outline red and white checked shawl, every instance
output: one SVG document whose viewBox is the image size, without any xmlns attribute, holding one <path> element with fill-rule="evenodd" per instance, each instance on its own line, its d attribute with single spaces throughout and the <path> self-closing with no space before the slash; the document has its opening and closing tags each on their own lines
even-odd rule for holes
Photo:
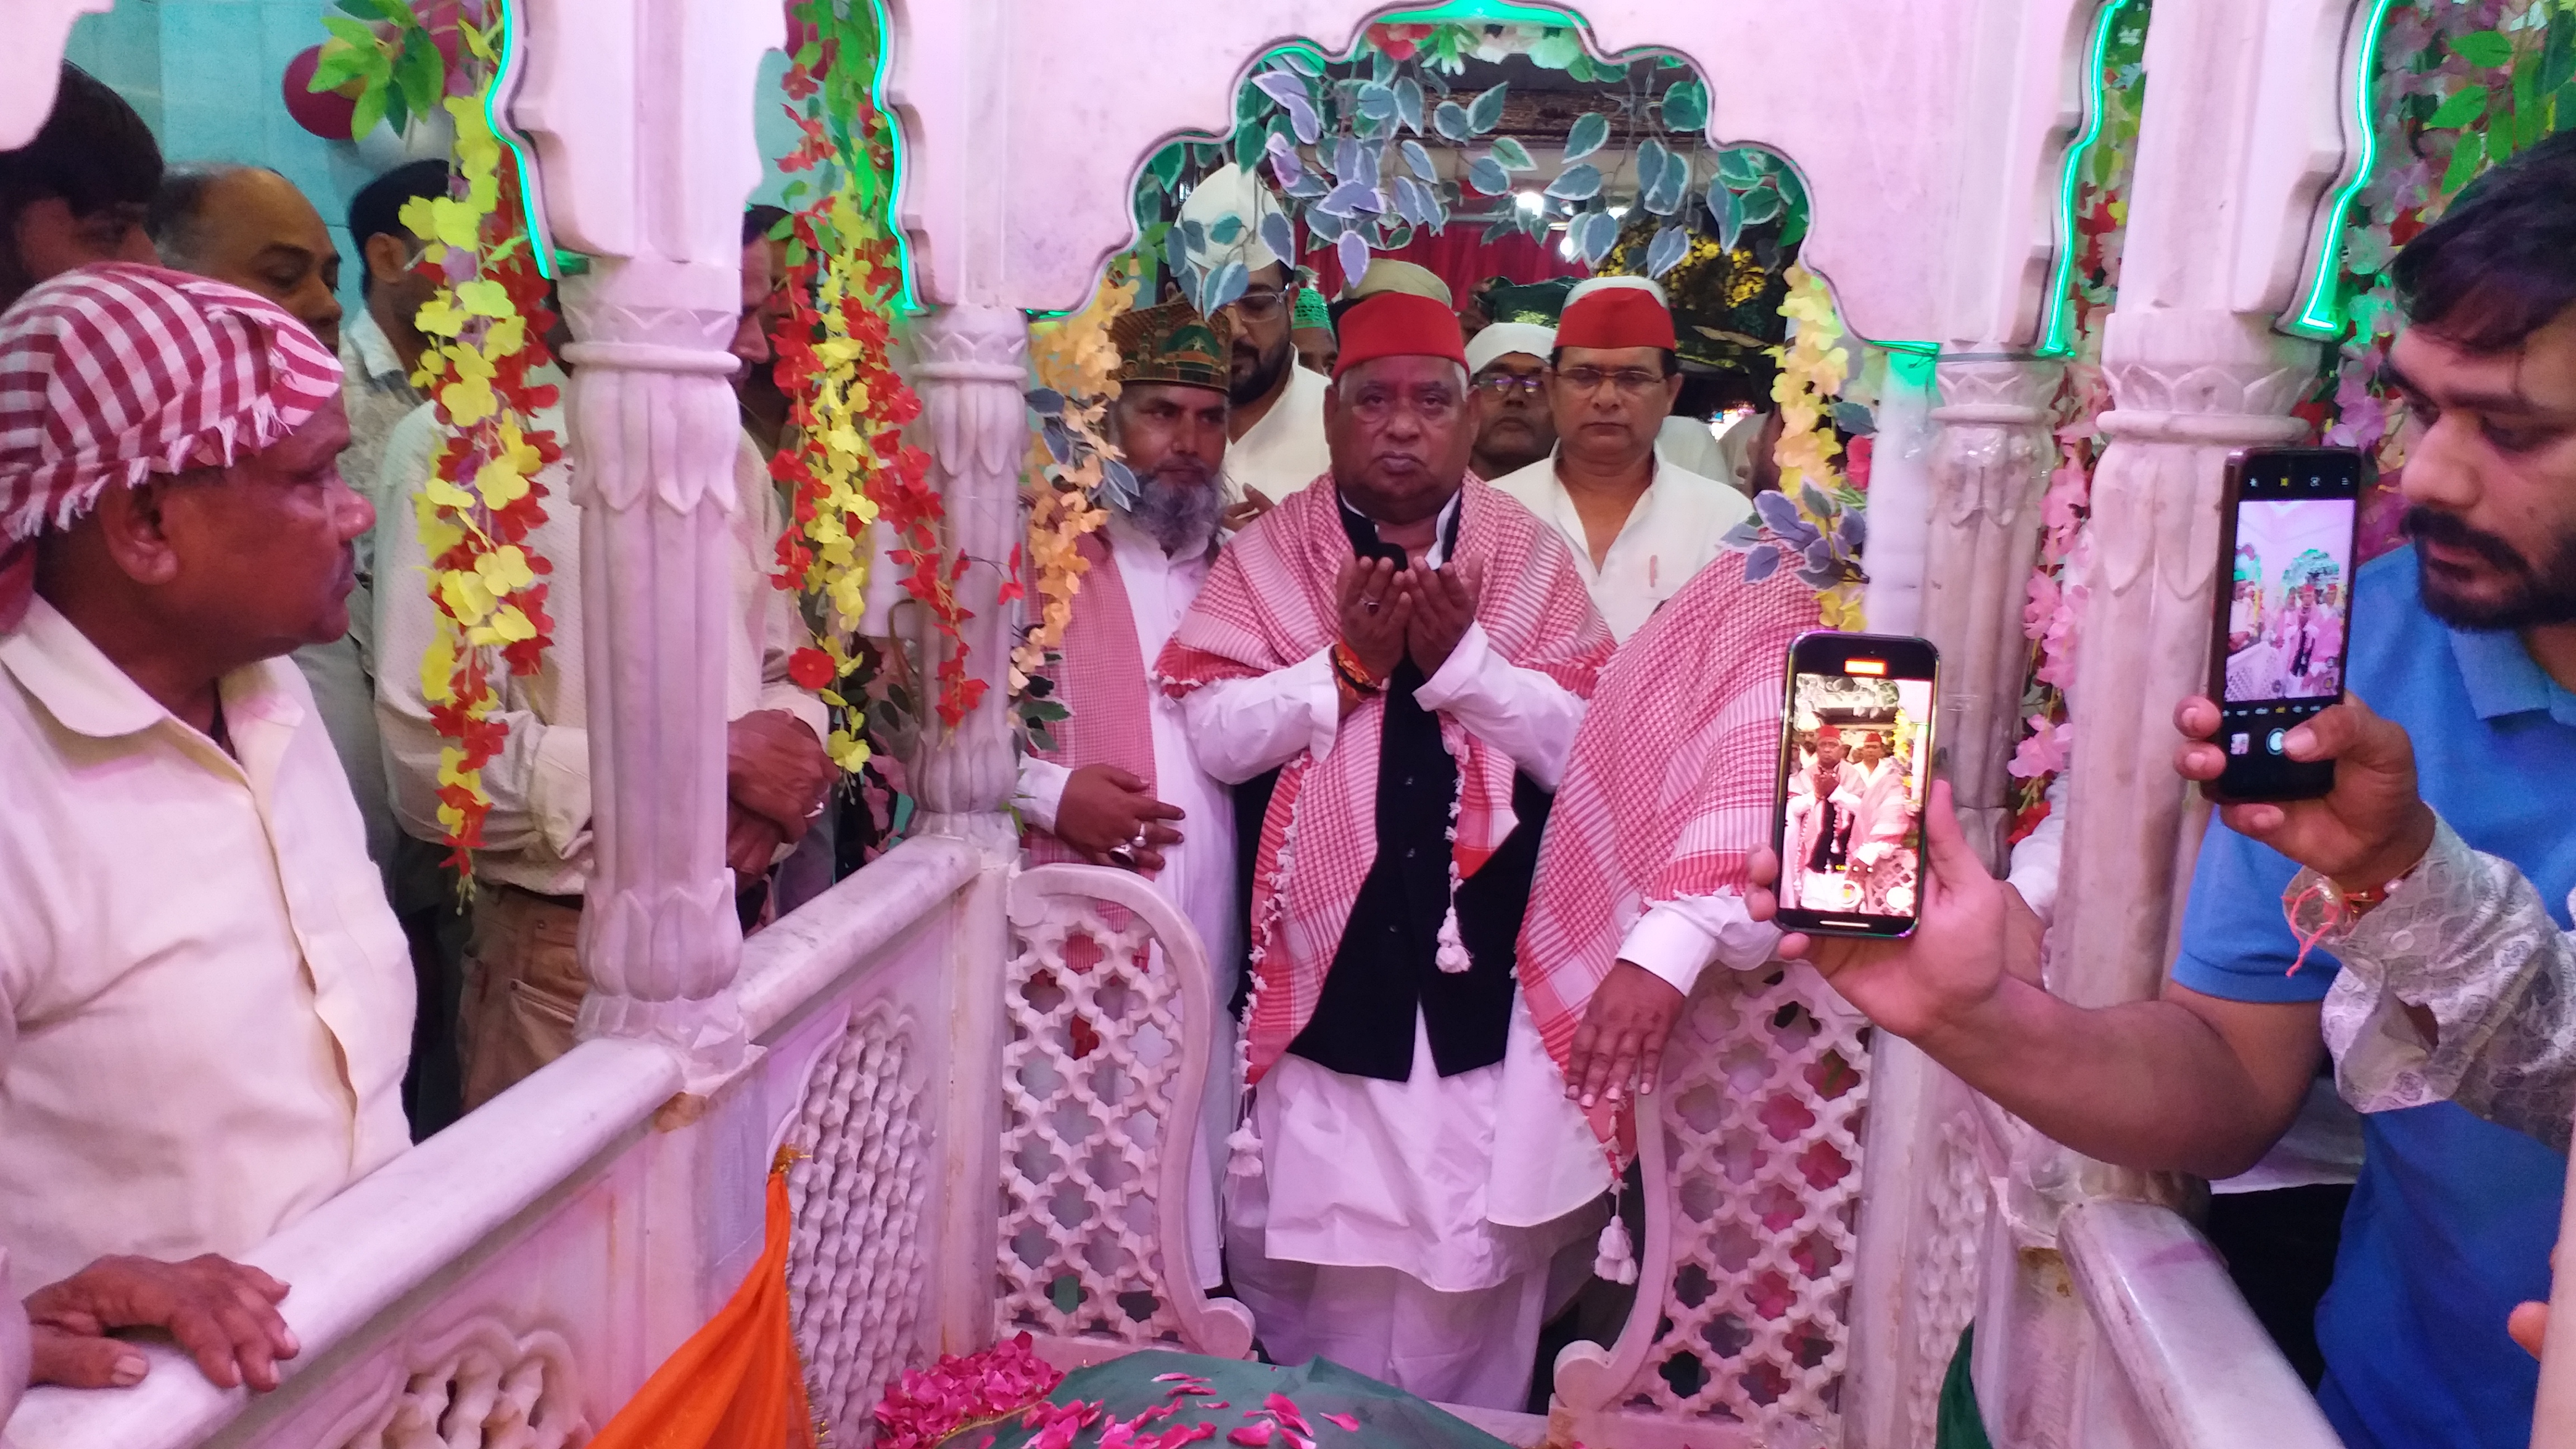
<svg viewBox="0 0 2576 1449">
<path fill-rule="evenodd" d="M 1247 1079 L 1257 1083 L 1312 1017 L 1361 885 L 1376 859 L 1375 814 L 1384 702 L 1374 698 L 1341 720 L 1333 749 L 1321 762 L 1302 750 L 1282 771 L 1262 826 L 1253 880 L 1250 926 L 1255 987 L 1246 1025 Z M 1312 657 L 1340 637 L 1335 578 L 1354 553 L 1341 517 L 1338 490 L 1329 476 L 1297 492 L 1229 544 L 1155 667 L 1157 677 L 1175 698 L 1220 682 L 1264 676 Z M 1562 537 L 1506 495 L 1470 475 L 1464 482 L 1456 559 L 1481 561 L 1483 582 L 1477 617 L 1495 648 L 1513 665 L 1538 670 L 1586 698 L 1614 646 Z M 1516 763 L 1443 713 L 1443 742 L 1461 769 L 1452 863 L 1460 880 L 1479 869 L 1518 823 L 1510 806 Z"/>
<path fill-rule="evenodd" d="M 1747 585 L 1737 556 L 1722 554 L 1652 616 L 1605 670 L 1560 782 L 1519 943 L 1528 1006 L 1550 1054 L 1563 1070 L 1590 998 L 1615 963 L 1625 933 L 1655 904 L 1747 885 L 1746 856 L 1769 838 L 1776 788 L 1788 645 L 1819 625 L 1817 597 L 1786 570 Z M 1606 1144 L 1633 1143 L 1632 1125 L 1605 1100 L 1590 1118 Z"/>
<path fill-rule="evenodd" d="M 1077 541 L 1077 554 L 1086 561 L 1060 648 L 1061 658 L 1049 672 L 1055 686 L 1051 698 L 1073 712 L 1049 730 L 1058 748 L 1038 756 L 1069 768 L 1103 764 L 1127 770 L 1143 780 L 1148 794 L 1155 792 L 1157 782 L 1147 677 L 1130 606 L 1113 553 L 1102 533 L 1096 530 Z M 1032 863 L 1084 863 L 1086 859 L 1049 832 L 1031 826 L 1023 834 Z"/>
<path fill-rule="evenodd" d="M 134 486 L 152 474 L 230 465 L 273 445 L 307 420 L 340 390 L 339 360 L 285 311 L 261 297 L 224 283 L 150 266 L 116 263 L 82 268 L 37 285 L 0 318 L 0 630 L 14 628 L 29 601 L 35 536 L 66 527 L 92 508 L 110 483 Z"/>
</svg>

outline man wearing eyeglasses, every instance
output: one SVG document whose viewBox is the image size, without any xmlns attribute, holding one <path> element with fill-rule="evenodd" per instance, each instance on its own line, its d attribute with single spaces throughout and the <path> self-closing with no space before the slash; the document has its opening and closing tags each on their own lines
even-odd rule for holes
<svg viewBox="0 0 2576 1449">
<path fill-rule="evenodd" d="M 1480 478 L 1502 479 L 1549 458 L 1557 443 L 1556 427 L 1546 399 L 1546 380 L 1556 335 L 1555 328 L 1535 323 L 1497 323 L 1482 329 L 1466 346 L 1472 377 L 1477 434 L 1470 465 Z"/>
<path fill-rule="evenodd" d="M 1721 551 L 1724 534 L 1751 514 L 1750 504 L 1736 489 L 1658 458 L 1656 438 L 1681 388 L 1675 325 L 1660 288 L 1646 278 L 1599 278 L 1573 289 L 1557 329 L 1545 390 L 1557 440 L 1552 453 L 1496 481 L 1497 486 L 1561 532 L 1572 547 L 1597 606 L 1616 639 L 1623 643 Z"/>
<path fill-rule="evenodd" d="M 1230 436 L 1223 473 L 1228 527 L 1238 527 L 1331 470 L 1331 458 L 1324 427 L 1325 376 L 1300 366 L 1292 335 L 1293 277 L 1289 265 L 1264 239 L 1265 220 L 1279 211 L 1278 201 L 1256 177 L 1229 163 L 1194 187 L 1179 213 L 1183 223 L 1197 222 L 1211 241 L 1198 256 L 1204 266 L 1241 261 L 1250 273 L 1247 290 L 1223 311 L 1234 332 L 1229 372 Z M 1230 243 L 1216 244 L 1212 238 L 1229 217 L 1242 222 Z"/>
</svg>

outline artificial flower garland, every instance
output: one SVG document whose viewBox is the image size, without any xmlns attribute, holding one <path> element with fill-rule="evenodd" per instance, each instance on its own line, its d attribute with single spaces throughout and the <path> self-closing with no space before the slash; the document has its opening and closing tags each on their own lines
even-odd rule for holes
<svg viewBox="0 0 2576 1449">
<path fill-rule="evenodd" d="M 442 739 L 437 815 L 465 880 L 464 855 L 483 845 L 482 826 L 492 804 L 480 774 L 507 742 L 507 725 L 490 718 L 498 703 L 491 656 L 517 676 L 535 674 L 551 641 L 552 622 L 545 611 L 550 565 L 525 542 L 545 517 L 539 471 L 562 456 L 554 434 L 535 425 L 537 412 L 556 405 L 558 388 L 528 383 L 529 370 L 551 361 L 542 338 L 551 320 L 514 180 L 501 174 L 502 147 L 486 122 L 479 94 L 446 98 L 455 128 L 454 195 L 407 202 L 401 220 L 426 242 L 423 264 L 441 270 L 443 284 L 415 321 L 430 343 L 412 381 L 431 396 L 445 434 L 430 480 L 414 501 L 438 626 L 419 670 L 434 726 Z M 497 65 L 489 35 L 469 25 L 460 29 L 485 74 Z"/>
<path fill-rule="evenodd" d="M 1013 561 L 1008 596 L 1030 596 L 1036 619 L 1014 649 L 1010 686 L 1023 727 L 1033 732 L 1066 715 L 1062 706 L 1046 700 L 1043 674 L 1056 659 L 1087 562 L 1077 552 L 1081 538 L 1105 525 L 1107 514 L 1097 500 L 1119 452 L 1105 435 L 1106 412 L 1120 390 L 1114 376 L 1120 358 L 1110 337 L 1110 323 L 1133 306 L 1138 284 L 1123 261 L 1110 267 L 1085 310 L 1032 327 L 1030 352 L 1037 385 L 1030 398 L 1037 423 L 1031 446 L 1028 533 Z"/>
<path fill-rule="evenodd" d="M 1839 630 L 1865 629 L 1863 550 L 1865 497 L 1856 480 L 1834 466 L 1844 448 L 1831 423 L 1849 379 L 1843 343 L 1846 335 L 1823 279 L 1798 265 L 1786 273 L 1789 289 L 1779 311 L 1796 326 L 1787 345 L 1773 351 L 1781 366 L 1772 391 L 1783 423 L 1773 456 L 1779 468 L 1779 491 L 1758 495 L 1755 514 L 1726 535 L 1726 547 L 1746 554 L 1745 579 L 1754 583 L 1787 566 L 1818 593 L 1823 626 Z"/>
<path fill-rule="evenodd" d="M 796 45 L 784 85 L 801 138 L 780 169 L 829 176 L 829 183 L 791 219 L 787 313 L 773 338 L 779 385 L 789 395 L 797 442 L 772 460 L 772 476 L 790 489 L 791 527 L 778 546 L 786 586 L 803 591 L 826 626 L 815 643 L 790 660 L 796 682 L 816 689 L 835 713 L 828 751 L 842 769 L 856 772 L 869 758 L 861 690 L 847 682 L 866 658 L 850 644 L 864 605 L 871 528 L 889 529 L 906 591 L 923 604 L 945 644 L 937 670 L 939 716 L 952 729 L 978 704 L 986 684 L 967 675 L 969 649 L 959 631 L 968 614 L 954 590 L 969 561 L 946 550 L 944 504 L 928 480 L 928 455 L 902 441 L 902 429 L 920 415 L 921 403 L 888 362 L 903 278 L 890 218 L 893 132 L 867 91 L 881 42 L 870 7 L 801 0 L 788 10 Z"/>
</svg>

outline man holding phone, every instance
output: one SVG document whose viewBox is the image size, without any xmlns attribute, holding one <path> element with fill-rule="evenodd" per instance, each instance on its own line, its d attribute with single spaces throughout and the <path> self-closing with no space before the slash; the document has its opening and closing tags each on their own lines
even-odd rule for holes
<svg viewBox="0 0 2576 1449">
<path fill-rule="evenodd" d="M 2403 479 L 2414 546 L 2361 569 L 2343 667 L 2349 687 L 2406 730 L 2425 761 L 2423 797 L 2466 845 L 2514 863 L 2550 903 L 2576 886 L 2576 829 L 2561 797 L 2531 785 L 2576 774 L 2576 133 L 2549 139 L 2490 175 L 2405 248 L 2395 267 L 2411 326 L 2391 347 L 2390 374 L 2420 428 Z M 2213 827 L 2204 846 L 2165 998 L 2088 1011 L 2051 996 L 2038 982 L 2042 927 L 2012 891 L 1986 877 L 1937 786 L 1926 824 L 1930 862 L 1921 929 L 1907 943 L 1784 942 L 1784 952 L 1807 952 L 1850 1001 L 2045 1133 L 2085 1154 L 2130 1167 L 2226 1177 L 2251 1166 L 2289 1127 L 2328 1045 L 2322 1008 L 2339 966 L 2325 949 L 2302 954 L 2281 907 L 2298 867 L 2234 829 Z M 2366 1156 L 2346 1221 L 2334 1284 L 2318 1311 L 2322 1407 L 2347 1446 L 2491 1449 L 2528 1442 L 2536 1368 L 2504 1331 L 2515 1305 L 2546 1296 L 2566 1159 L 2536 1140 L 2441 1103 L 2365 1117 Z M 2215 711 L 2196 701 L 2189 730 L 2215 729 Z"/>
</svg>

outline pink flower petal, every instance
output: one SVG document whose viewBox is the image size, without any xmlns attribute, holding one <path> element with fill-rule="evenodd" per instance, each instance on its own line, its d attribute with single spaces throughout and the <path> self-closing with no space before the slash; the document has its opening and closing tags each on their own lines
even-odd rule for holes
<svg viewBox="0 0 2576 1449">
<path fill-rule="evenodd" d="M 1249 1449 L 1265 1449 L 1273 1439 L 1273 1426 L 1267 1422 L 1256 1422 L 1234 1430 L 1227 1436 L 1230 1443 Z"/>
<path fill-rule="evenodd" d="M 1355 1415 L 1329 1413 L 1319 1416 L 1347 1432 L 1357 1433 L 1360 1429 L 1360 1424 Z"/>
</svg>

